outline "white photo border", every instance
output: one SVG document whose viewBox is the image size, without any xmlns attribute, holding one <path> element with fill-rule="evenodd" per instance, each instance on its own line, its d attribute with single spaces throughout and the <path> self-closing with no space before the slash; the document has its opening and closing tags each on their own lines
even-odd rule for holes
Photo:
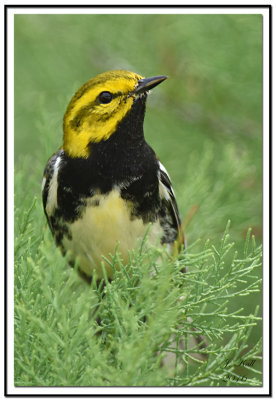
<svg viewBox="0 0 276 400">
<path fill-rule="evenodd" d="M 263 396 L 271 394 L 271 302 L 271 217 L 271 92 L 271 5 L 234 5 L 224 6 L 220 5 L 188 6 L 179 4 L 174 6 L 165 5 L 140 5 L 136 6 L 122 5 L 105 6 L 101 5 L 89 5 L 79 6 L 75 5 L 59 6 L 48 5 L 44 6 L 32 5 L 27 6 L 11 5 L 5 6 L 5 58 L 6 86 L 5 108 L 6 106 L 5 133 L 6 154 L 5 161 L 6 217 L 5 232 L 6 247 L 5 258 L 5 288 L 6 302 L 5 307 L 6 323 L 6 353 L 5 362 L 6 370 L 5 395 L 10 396 L 108 396 L 116 395 L 121 396 L 141 395 L 146 396 L 206 396 L 206 387 L 61 387 L 15 387 L 13 363 L 14 357 L 13 342 L 14 332 L 13 328 L 14 320 L 14 301 L 13 297 L 14 289 L 13 260 L 14 226 L 13 215 L 14 177 L 14 91 L 14 15 L 19 14 L 128 14 L 132 13 L 147 14 L 263 14 L 263 20 L 263 244 L 264 250 L 263 265 L 263 387 L 208 387 L 208 396 Z"/>
</svg>

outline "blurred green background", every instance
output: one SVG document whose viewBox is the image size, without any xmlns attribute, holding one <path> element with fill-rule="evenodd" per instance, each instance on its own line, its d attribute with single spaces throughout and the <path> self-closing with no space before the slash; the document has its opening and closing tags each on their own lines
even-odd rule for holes
<svg viewBox="0 0 276 400">
<path fill-rule="evenodd" d="M 147 77 L 162 74 L 168 75 L 169 79 L 154 91 L 149 98 L 145 126 L 146 138 L 168 169 L 174 184 L 183 218 L 193 204 L 200 206 L 189 228 L 189 241 L 202 237 L 214 237 L 224 230 L 227 219 L 232 220 L 232 231 L 237 240 L 242 240 L 249 226 L 253 227 L 257 238 L 261 240 L 262 119 L 262 16 L 256 15 L 15 15 L 15 165 L 20 168 L 23 158 L 29 155 L 32 168 L 28 172 L 28 179 L 32 173 L 40 181 L 47 158 L 62 144 L 62 118 L 68 103 L 79 86 L 98 73 L 112 69 L 129 69 Z"/>
<path fill-rule="evenodd" d="M 262 15 L 127 15 L 15 15 L 15 174 L 21 174 L 15 189 L 15 203 L 24 211 L 31 203 L 34 196 L 40 197 L 41 180 L 46 160 L 62 145 L 62 119 L 68 103 L 76 90 L 89 79 L 99 73 L 112 69 L 128 69 L 147 77 L 166 74 L 170 78 L 149 95 L 145 126 L 145 136 L 168 170 L 172 179 L 182 217 L 190 220 L 187 230 L 188 244 L 200 238 L 218 243 L 229 219 L 232 223 L 230 233 L 238 249 L 242 249 L 247 231 L 250 226 L 258 244 L 262 239 Z M 250 314 L 261 301 L 261 294 L 244 300 Z M 38 230 L 45 222 L 41 207 L 41 221 L 36 221 Z M 192 210 L 197 210 L 190 219 Z"/>
</svg>

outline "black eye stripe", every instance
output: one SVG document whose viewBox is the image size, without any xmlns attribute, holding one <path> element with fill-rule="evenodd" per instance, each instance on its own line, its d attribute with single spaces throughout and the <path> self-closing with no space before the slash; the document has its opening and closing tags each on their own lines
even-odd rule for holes
<svg viewBox="0 0 276 400">
<path fill-rule="evenodd" d="M 83 121 L 94 107 L 95 107 L 101 103 L 99 99 L 99 94 L 98 97 L 93 101 L 89 103 L 81 108 L 80 109 L 75 116 L 70 122 L 71 127 L 76 130 L 82 125 Z M 114 99 L 123 95 L 123 93 L 119 91 L 117 92 L 112 94 L 112 99 Z M 112 114 L 107 114 L 103 119 L 108 120 Z M 116 111 L 115 109 L 114 112 Z"/>
<path fill-rule="evenodd" d="M 112 93 L 107 91 L 104 91 L 100 93 L 98 97 L 99 102 L 105 104 L 109 103 L 114 99 L 117 97 L 122 96 L 123 93 L 121 92 Z"/>
</svg>

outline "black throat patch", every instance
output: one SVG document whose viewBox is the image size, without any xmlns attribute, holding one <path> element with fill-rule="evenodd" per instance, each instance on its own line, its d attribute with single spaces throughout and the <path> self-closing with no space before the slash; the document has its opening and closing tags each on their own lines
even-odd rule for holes
<svg viewBox="0 0 276 400">
<path fill-rule="evenodd" d="M 116 130 L 108 140 L 90 144 L 90 155 L 87 159 L 77 158 L 71 158 L 64 153 L 58 179 L 58 196 L 59 214 L 66 220 L 72 221 L 78 217 L 87 199 L 92 197 L 97 193 L 106 194 L 116 187 L 120 188 L 122 198 L 131 201 L 135 207 L 133 213 L 140 216 L 147 222 L 154 220 L 152 215 L 159 208 L 158 173 L 158 162 L 154 152 L 144 139 L 143 125 L 145 113 L 146 95 L 142 95 L 134 101 L 132 108 L 121 122 L 117 126 Z"/>
</svg>

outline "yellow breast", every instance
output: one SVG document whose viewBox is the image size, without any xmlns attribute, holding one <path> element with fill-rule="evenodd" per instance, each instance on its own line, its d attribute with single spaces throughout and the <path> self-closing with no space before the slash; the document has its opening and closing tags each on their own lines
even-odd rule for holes
<svg viewBox="0 0 276 400">
<path fill-rule="evenodd" d="M 118 250 L 124 263 L 127 263 L 129 258 L 129 250 L 135 248 L 143 238 L 146 232 L 148 225 L 143 223 L 141 218 L 132 219 L 131 214 L 131 204 L 122 199 L 118 190 L 113 190 L 107 195 L 96 195 L 89 201 L 81 217 L 69 226 L 72 234 L 72 239 L 64 238 L 63 245 L 73 260 L 77 259 L 81 270 L 90 276 L 96 270 L 98 277 L 102 278 L 102 262 L 104 262 L 102 255 L 108 258 L 110 253 L 114 254 L 115 247 L 118 245 Z M 162 234 L 162 229 L 159 222 L 155 222 L 151 227 L 149 231 L 148 241 L 155 245 L 159 245 Z M 105 262 L 105 267 L 108 277 L 112 277 L 112 268 Z"/>
</svg>

